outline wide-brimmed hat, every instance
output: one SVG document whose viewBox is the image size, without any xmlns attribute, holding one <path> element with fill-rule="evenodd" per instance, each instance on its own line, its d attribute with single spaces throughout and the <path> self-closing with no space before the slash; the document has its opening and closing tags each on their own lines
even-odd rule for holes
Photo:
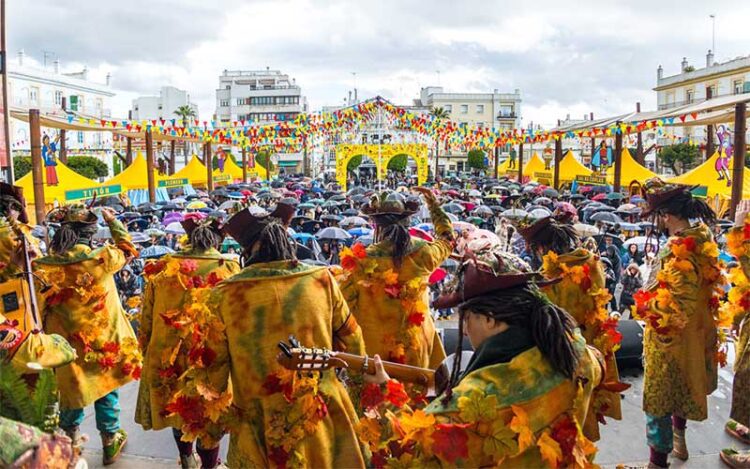
<svg viewBox="0 0 750 469">
<path fill-rule="evenodd" d="M 533 240 L 536 234 L 542 230 L 550 226 L 553 220 L 551 216 L 547 216 L 536 220 L 528 219 L 523 219 L 517 223 L 517 228 L 519 233 L 525 241 L 529 242 Z"/>
<path fill-rule="evenodd" d="M 282 224 L 288 226 L 295 212 L 295 207 L 284 203 L 278 203 L 273 211 L 269 214 L 260 216 L 252 214 L 248 209 L 244 209 L 234 215 L 226 222 L 222 228 L 224 232 L 233 238 L 244 248 L 250 248 L 263 228 L 272 222 L 277 222 Z"/>
<path fill-rule="evenodd" d="M 641 214 L 642 217 L 648 217 L 657 211 L 670 200 L 678 196 L 685 194 L 691 194 L 691 191 L 699 187 L 699 185 L 689 185 L 668 183 L 656 177 L 647 180 L 643 186 L 645 190 L 645 196 L 648 206 Z"/>
<path fill-rule="evenodd" d="M 83 204 L 72 204 L 54 209 L 47 214 L 47 222 L 64 224 L 68 223 L 97 224 L 98 219 L 97 215 L 87 206 Z"/>
<path fill-rule="evenodd" d="M 419 200 L 407 198 L 398 192 L 384 193 L 372 195 L 369 202 L 362 207 L 362 212 L 373 220 L 376 225 L 386 225 L 398 223 L 409 218 L 417 212 L 420 206 Z"/>
<path fill-rule="evenodd" d="M 478 251 L 471 251 L 466 254 L 455 280 L 443 294 L 433 303 L 433 307 L 437 309 L 451 308 L 459 305 L 470 299 L 490 293 L 494 291 L 508 289 L 534 283 L 538 286 L 543 286 L 555 283 L 558 279 L 546 280 L 540 272 L 533 271 L 529 265 L 519 257 L 504 251 L 496 245 L 488 244 Z"/>
<path fill-rule="evenodd" d="M 8 183 L 0 182 L 0 198 L 10 202 L 14 202 L 17 204 L 17 208 L 19 212 L 18 220 L 22 223 L 28 223 L 28 216 L 26 210 L 26 203 L 23 194 L 23 188 L 18 186 L 14 186 Z"/>
<path fill-rule="evenodd" d="M 179 222 L 189 237 L 192 234 L 194 230 L 200 226 L 204 226 L 208 225 L 209 227 L 223 238 L 224 236 L 220 219 L 216 217 L 208 217 L 204 214 L 199 212 L 191 213 L 185 215 L 184 219 Z"/>
</svg>

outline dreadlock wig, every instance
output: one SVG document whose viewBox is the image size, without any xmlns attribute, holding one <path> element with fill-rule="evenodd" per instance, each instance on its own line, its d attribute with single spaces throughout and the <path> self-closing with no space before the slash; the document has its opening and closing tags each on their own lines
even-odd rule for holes
<svg viewBox="0 0 750 469">
<path fill-rule="evenodd" d="M 67 223 L 63 223 L 55 233 L 50 243 L 50 247 L 51 251 L 57 254 L 61 254 L 71 249 L 77 244 L 82 244 L 91 246 L 93 236 L 97 233 L 98 229 L 97 225 L 93 224 L 77 222 L 71 222 Z"/>
<path fill-rule="evenodd" d="M 255 242 L 243 250 L 243 257 L 244 265 L 285 260 L 296 260 L 296 247 L 290 239 L 285 226 L 281 223 L 277 221 L 271 221 L 265 225 L 257 236 Z"/>
<path fill-rule="evenodd" d="M 695 219 L 699 219 L 710 225 L 716 224 L 716 216 L 714 212 L 707 204 L 704 200 L 693 196 L 690 192 L 686 191 L 674 196 L 662 203 L 655 211 L 655 213 L 671 214 L 686 220 Z"/>
<path fill-rule="evenodd" d="M 206 251 L 210 249 L 219 249 L 223 239 L 220 233 L 218 233 L 210 224 L 202 224 L 194 229 L 189 236 L 189 244 L 195 249 L 199 251 Z"/>
<path fill-rule="evenodd" d="M 572 225 L 562 223 L 550 218 L 541 229 L 533 230 L 532 235 L 524 236 L 532 251 L 536 251 L 540 249 L 545 252 L 552 251 L 558 254 L 564 254 L 572 251 L 580 246 L 580 241 L 576 232 Z M 520 233 L 524 234 L 523 229 Z"/>
</svg>

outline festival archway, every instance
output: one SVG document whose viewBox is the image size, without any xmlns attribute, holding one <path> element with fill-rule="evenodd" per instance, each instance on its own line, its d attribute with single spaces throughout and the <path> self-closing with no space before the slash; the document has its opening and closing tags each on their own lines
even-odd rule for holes
<svg viewBox="0 0 750 469">
<path fill-rule="evenodd" d="M 369 157 L 375 162 L 377 169 L 377 178 L 382 181 L 387 175 L 387 167 L 390 160 L 401 154 L 405 154 L 415 161 L 417 168 L 417 180 L 420 185 L 427 181 L 428 171 L 428 147 L 424 144 L 387 144 L 383 145 L 375 144 L 342 144 L 336 146 L 336 178 L 342 190 L 346 190 L 347 180 L 347 167 L 350 160 L 357 155 L 363 155 Z"/>
</svg>

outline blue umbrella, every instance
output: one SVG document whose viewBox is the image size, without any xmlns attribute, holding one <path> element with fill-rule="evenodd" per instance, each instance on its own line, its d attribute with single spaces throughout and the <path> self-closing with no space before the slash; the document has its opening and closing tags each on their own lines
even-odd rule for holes
<svg viewBox="0 0 750 469">
<path fill-rule="evenodd" d="M 294 238 L 294 239 L 302 243 L 306 243 L 309 239 L 315 239 L 315 236 L 311 234 L 298 232 L 291 236 Z"/>
<path fill-rule="evenodd" d="M 434 225 L 431 223 L 422 223 L 415 226 L 417 228 L 427 232 L 433 232 L 434 230 Z"/>
<path fill-rule="evenodd" d="M 359 227 L 348 230 L 349 234 L 356 237 L 366 236 L 372 234 L 373 230 L 365 227 Z"/>
<path fill-rule="evenodd" d="M 165 246 L 155 245 L 154 246 L 150 246 L 143 249 L 140 253 L 140 258 L 158 258 L 163 256 L 167 254 L 173 253 L 175 251 Z"/>
</svg>

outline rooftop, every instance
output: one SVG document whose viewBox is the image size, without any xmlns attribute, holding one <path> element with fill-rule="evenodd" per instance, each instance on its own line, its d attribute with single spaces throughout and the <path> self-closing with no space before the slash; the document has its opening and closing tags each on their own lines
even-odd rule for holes
<svg viewBox="0 0 750 469">
<path fill-rule="evenodd" d="M 750 70 L 750 56 L 738 57 L 722 63 L 715 63 L 710 66 L 697 69 L 687 72 L 681 72 L 678 74 L 657 79 L 657 85 L 654 90 L 659 90 L 673 86 L 685 82 L 711 77 L 715 75 L 746 69 Z"/>
</svg>

